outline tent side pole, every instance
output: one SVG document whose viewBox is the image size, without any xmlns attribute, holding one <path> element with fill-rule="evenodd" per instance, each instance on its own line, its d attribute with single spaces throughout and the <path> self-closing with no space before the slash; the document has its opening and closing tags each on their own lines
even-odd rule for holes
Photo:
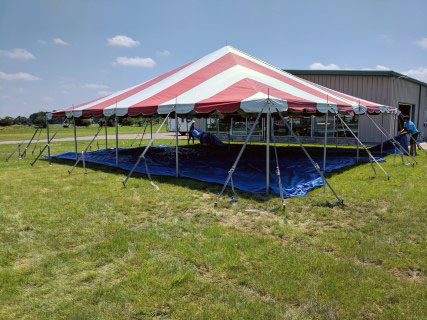
<svg viewBox="0 0 427 320">
<path fill-rule="evenodd" d="M 338 201 L 338 203 L 343 204 L 343 200 L 339 197 L 335 191 L 324 176 L 319 166 L 312 158 L 304 146 L 298 134 L 299 133 L 294 132 L 291 129 L 287 121 L 277 108 L 276 109 L 276 110 L 282 121 L 287 127 L 288 129 L 299 144 L 301 148 L 307 157 L 310 161 L 317 172 L 325 182 Z"/>
<path fill-rule="evenodd" d="M 50 137 L 49 134 L 49 121 L 46 113 L 46 130 L 47 136 L 47 140 L 48 142 Z M 48 156 L 49 166 L 51 163 L 51 152 L 50 143 L 48 146 Z M 25 151 L 26 153 L 26 148 Z"/>
<path fill-rule="evenodd" d="M 68 119 L 66 118 L 63 122 L 57 129 L 56 131 L 50 139 L 50 140 L 47 141 L 47 143 L 40 152 L 31 164 L 32 167 L 35 163 L 40 157 L 45 150 L 49 145 L 51 142 L 55 137 L 58 132 L 62 129 L 65 123 Z"/>
<path fill-rule="evenodd" d="M 34 138 L 39 130 L 41 131 L 42 129 L 38 127 L 37 127 L 33 135 L 28 143 L 25 148 L 23 153 L 21 154 L 21 158 L 25 158 L 27 150 L 31 144 L 34 139 Z M 49 136 L 48 139 L 49 141 Z"/>
<path fill-rule="evenodd" d="M 381 135 L 381 156 L 383 153 L 383 135 Z M 384 120 L 383 115 L 385 114 L 381 113 L 381 127 L 384 127 Z"/>
<path fill-rule="evenodd" d="M 125 187 L 127 182 L 140 162 L 144 157 L 145 159 L 145 154 L 147 153 L 149 149 L 152 145 L 157 134 L 158 134 L 165 123 L 169 118 L 170 114 L 170 112 L 169 112 L 157 130 L 155 134 L 154 138 L 151 138 L 148 144 L 144 149 L 144 150 L 140 156 L 139 156 L 137 161 L 127 176 L 122 182 L 123 186 Z M 148 170 L 147 173 L 149 176 Z"/>
<path fill-rule="evenodd" d="M 115 164 L 116 168 L 118 168 L 119 162 L 118 149 L 119 145 L 118 130 L 119 130 L 118 123 L 118 118 L 116 114 L 115 117 L 115 129 L 116 141 L 115 160 Z"/>
<path fill-rule="evenodd" d="M 75 153 L 76 161 L 78 158 L 78 151 L 77 142 L 77 138 L 76 125 L 75 118 L 73 115 L 73 121 L 74 137 Z"/>
<path fill-rule="evenodd" d="M 360 135 L 359 137 L 360 129 L 360 115 L 358 115 L 357 124 L 357 136 L 359 139 Z M 359 163 L 359 145 L 360 147 L 358 140 L 357 142 L 357 146 L 356 159 L 356 163 Z"/>
<path fill-rule="evenodd" d="M 178 141 L 178 115 L 176 109 L 176 105 L 175 108 L 175 135 L 176 145 L 175 149 L 176 161 L 176 177 L 180 176 L 179 175 L 179 158 Z"/>
<path fill-rule="evenodd" d="M 270 108 L 268 108 L 268 111 L 266 115 L 266 194 L 270 193 L 269 192 L 270 184 L 270 148 L 271 122 L 271 117 Z"/>
<path fill-rule="evenodd" d="M 107 130 L 108 124 L 108 119 L 106 119 L 105 122 L 105 149 L 108 149 L 108 128 Z"/>
<path fill-rule="evenodd" d="M 336 115 L 342 124 L 343 128 L 345 127 L 353 136 L 358 142 L 365 150 L 368 154 L 369 156 L 377 165 L 383 172 L 387 177 L 389 180 L 390 178 L 390 176 L 378 162 L 373 156 L 369 150 L 359 139 L 340 116 L 337 112 Z M 372 167 L 374 171 L 375 173 L 375 171 L 374 167 Z"/>
<path fill-rule="evenodd" d="M 325 175 L 326 171 L 326 162 L 327 144 L 327 138 L 328 120 L 328 110 L 325 115 L 325 127 L 324 140 L 323 165 L 323 175 Z M 325 181 L 323 181 L 324 183 L 324 192 L 326 192 L 326 185 Z"/>
<path fill-rule="evenodd" d="M 153 131 L 152 128 L 153 130 L 152 123 L 152 115 L 150 118 L 150 139 L 154 138 L 153 137 Z"/>
</svg>

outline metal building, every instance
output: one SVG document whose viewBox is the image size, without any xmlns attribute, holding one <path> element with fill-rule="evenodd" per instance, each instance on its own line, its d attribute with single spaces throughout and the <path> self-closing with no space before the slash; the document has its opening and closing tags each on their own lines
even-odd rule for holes
<svg viewBox="0 0 427 320">
<path fill-rule="evenodd" d="M 338 70 L 284 70 L 290 73 L 302 78 L 338 91 L 382 104 L 392 106 L 398 107 L 403 114 L 408 115 L 415 124 L 426 140 L 427 134 L 427 83 L 422 82 L 399 73 L 392 71 L 360 71 Z M 360 137 L 362 141 L 371 144 L 381 142 L 381 135 L 372 123 L 364 115 L 360 119 Z M 396 126 L 390 116 L 384 115 L 379 115 L 374 117 L 375 120 L 383 124 L 384 128 L 389 128 L 396 135 L 401 123 Z"/>
</svg>

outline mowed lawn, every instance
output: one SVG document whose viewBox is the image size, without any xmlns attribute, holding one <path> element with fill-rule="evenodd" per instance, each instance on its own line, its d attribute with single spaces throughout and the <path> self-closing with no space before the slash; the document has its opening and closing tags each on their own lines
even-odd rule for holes
<svg viewBox="0 0 427 320">
<path fill-rule="evenodd" d="M 392 177 L 388 182 L 379 169 L 375 179 L 369 163 L 329 175 L 329 181 L 346 201 L 343 207 L 328 207 L 335 198 L 321 188 L 310 192 L 307 197 L 288 199 L 286 211 L 278 209 L 279 199 L 239 192 L 240 200 L 233 205 L 224 198 L 217 209 L 213 205 L 221 186 L 191 180 L 168 177 L 153 177 L 161 190 L 156 192 L 144 175 L 135 175 L 124 189 L 121 182 L 126 172 L 91 164 L 86 175 L 80 166 L 69 176 L 67 171 L 73 163 L 38 161 L 34 167 L 30 166 L 31 154 L 24 160 L 3 161 L 14 148 L 10 145 L 0 145 L 0 319 L 57 319 L 427 319 L 427 155 L 417 156 L 418 166 L 404 166 L 388 157 L 384 167 Z M 53 153 L 73 150 L 73 141 L 52 144 Z M 83 149 L 87 141 L 79 142 L 79 150 Z M 121 146 L 129 145 L 130 141 L 121 141 Z M 173 140 L 156 142 L 172 144 Z"/>
</svg>

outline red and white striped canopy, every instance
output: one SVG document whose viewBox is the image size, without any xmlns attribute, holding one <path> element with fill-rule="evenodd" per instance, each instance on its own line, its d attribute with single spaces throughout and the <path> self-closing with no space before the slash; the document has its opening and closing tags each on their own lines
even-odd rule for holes
<svg viewBox="0 0 427 320">
<path fill-rule="evenodd" d="M 206 114 L 215 111 L 223 113 L 229 113 L 241 110 L 248 113 L 257 113 L 270 101 L 269 107 L 271 112 L 289 110 L 295 112 L 339 112 L 343 113 L 354 112 L 359 114 L 367 112 L 389 112 L 393 110 L 389 107 L 341 93 L 300 78 L 283 71 L 232 47 L 226 46 L 198 60 L 191 62 L 158 77 L 122 91 L 52 113 L 54 117 L 82 117 L 140 115 L 167 114 L 176 108 L 177 114 L 187 114 L 191 113 Z M 269 112 L 267 107 L 263 112 Z"/>
</svg>

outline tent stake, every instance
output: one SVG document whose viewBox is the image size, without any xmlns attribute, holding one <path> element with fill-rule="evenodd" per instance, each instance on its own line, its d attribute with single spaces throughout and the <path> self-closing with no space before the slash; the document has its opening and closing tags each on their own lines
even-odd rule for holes
<svg viewBox="0 0 427 320">
<path fill-rule="evenodd" d="M 258 123 L 263 110 L 264 110 L 265 104 L 264 106 L 260 111 L 253 125 L 252 126 L 248 136 L 247 136 L 243 145 L 234 163 L 229 171 L 227 178 L 223 186 L 221 191 L 218 196 L 214 205 L 216 206 L 218 203 L 224 192 L 226 187 L 231 179 L 233 174 L 242 155 L 255 128 Z"/>
<path fill-rule="evenodd" d="M 71 174 L 76 166 L 77 166 L 80 160 L 84 160 L 84 153 L 87 152 L 87 151 L 93 143 L 102 129 L 102 126 L 100 126 L 100 127 L 90 142 L 87 146 L 82 153 L 81 157 L 77 160 L 76 161 L 72 168 L 67 172 L 70 174 Z"/>
<path fill-rule="evenodd" d="M 153 143 L 155 138 L 151 138 L 149 143 L 145 148 L 141 155 L 139 156 L 137 161 L 127 176 L 122 182 L 123 186 L 125 187 L 127 182 L 140 162 L 144 157 L 145 160 L 145 155 Z M 155 134 L 155 136 L 158 134 L 165 123 L 169 118 L 171 112 L 169 112 L 157 130 Z M 147 174 L 149 177 L 151 185 L 152 183 L 151 178 L 147 170 Z"/>
<path fill-rule="evenodd" d="M 359 139 L 354 133 L 348 126 L 337 112 L 336 115 L 344 127 L 350 132 L 357 141 L 365 150 L 368 154 L 370 158 L 374 161 L 387 177 L 387 179 L 390 179 L 390 176 L 378 162 L 373 156 L 369 150 Z M 371 164 L 373 169 L 375 174 L 376 174 L 375 168 L 374 167 L 371 162 Z"/>
<path fill-rule="evenodd" d="M 408 163 L 409 163 L 412 165 L 416 164 L 417 162 L 414 157 L 411 156 L 401 145 L 398 141 L 394 139 L 394 138 L 385 128 L 378 124 L 371 118 L 369 114 L 367 114 L 367 116 L 378 130 L 381 132 L 382 136 L 384 135 L 385 137 L 390 139 L 396 150 L 397 150 L 397 146 L 399 148 L 402 154 L 402 158 L 404 153 L 405 154 L 412 159 L 413 163 L 407 159 Z"/>
<path fill-rule="evenodd" d="M 31 164 L 32 167 L 35 163 L 40 157 L 45 150 L 50 144 L 53 139 L 54 139 L 56 135 L 63 127 L 65 123 L 68 119 L 66 118 L 63 122 L 57 129 L 53 135 L 47 143 L 43 148 L 44 149 L 41 149 L 39 154 L 38 155 Z"/>
<path fill-rule="evenodd" d="M 317 172 L 321 177 L 322 179 L 327 185 L 336 198 L 339 204 L 343 204 L 343 200 L 339 197 L 332 187 L 324 176 L 319 166 L 312 158 L 304 146 L 298 134 L 298 133 L 291 131 L 291 129 L 288 123 L 288 122 L 283 116 L 277 108 L 276 109 L 276 110 L 281 119 L 291 133 L 295 138 L 299 144 L 303 151 L 310 161 Z"/>
</svg>

